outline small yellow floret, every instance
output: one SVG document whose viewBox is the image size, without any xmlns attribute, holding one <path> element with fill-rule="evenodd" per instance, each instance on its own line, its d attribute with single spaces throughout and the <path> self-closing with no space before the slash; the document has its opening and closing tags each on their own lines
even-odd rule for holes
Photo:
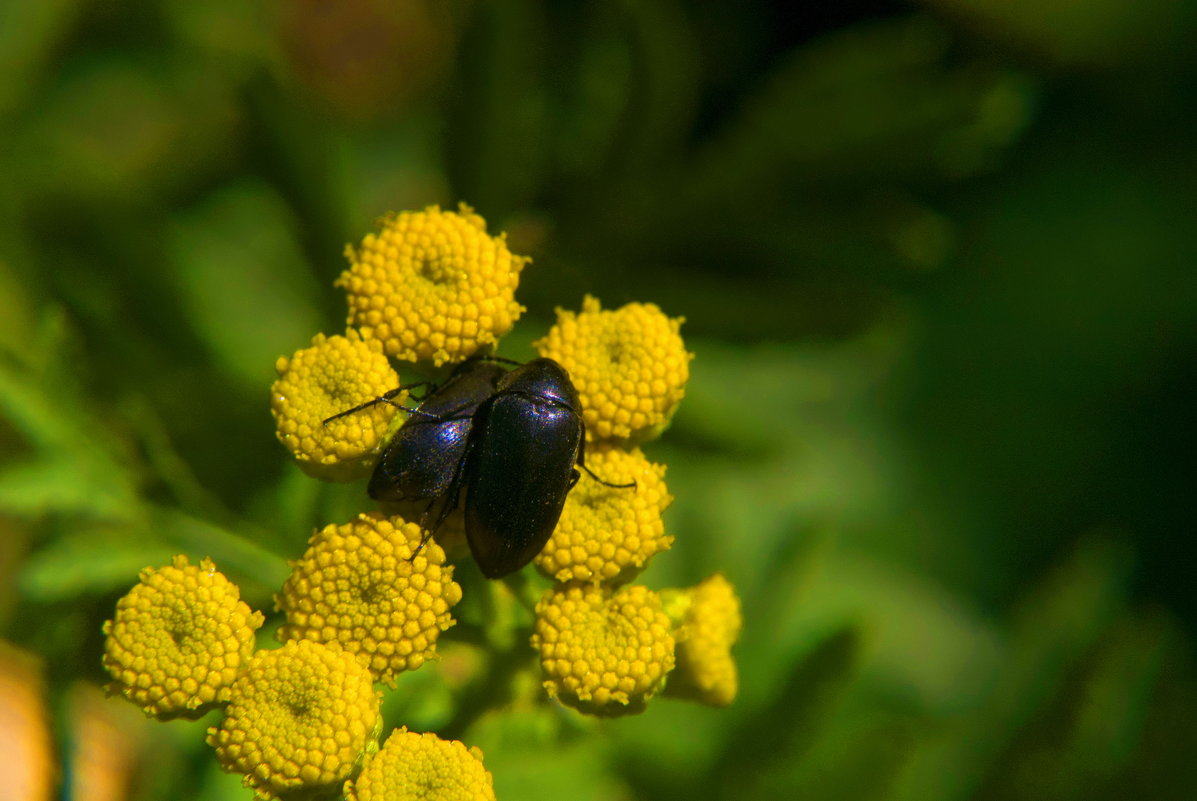
<svg viewBox="0 0 1197 801">
<path fill-rule="evenodd" d="M 588 436 L 595 440 L 612 439 L 642 441 L 659 435 L 664 430 L 683 395 L 693 354 L 687 352 L 679 332 L 683 318 L 668 318 L 655 304 L 631 303 L 615 311 L 602 311 L 598 299 L 586 295 L 580 313 L 557 309 L 558 320 L 546 336 L 534 344 L 541 355 L 558 361 L 569 373 L 580 395 Z"/>
<path fill-rule="evenodd" d="M 312 476 L 331 481 L 351 481 L 363 477 L 372 469 L 374 457 L 387 435 L 397 407 L 381 402 L 331 421 L 326 426 L 323 421 L 399 387 L 399 378 L 378 343 L 365 341 L 351 329 L 346 336 L 315 335 L 310 347 L 298 351 L 291 357 L 280 357 L 275 365 L 279 377 L 271 388 L 271 410 L 276 422 L 276 433 L 279 439 L 294 455 L 300 468 Z M 402 406 L 408 396 L 405 391 L 391 400 Z"/>
<path fill-rule="evenodd" d="M 637 449 L 626 451 L 619 448 L 592 446 L 585 449 L 585 464 L 599 477 L 611 483 L 637 482 L 634 488 L 608 487 L 588 476 L 583 476 L 567 497 L 561 518 L 552 536 L 535 561 L 538 568 L 558 581 L 612 582 L 626 579 L 640 569 L 653 555 L 670 547 L 674 537 L 665 535 L 662 513 L 672 500 L 664 483 L 665 466 L 652 463 Z"/>
<path fill-rule="evenodd" d="M 481 749 L 467 748 L 461 741 L 441 739 L 434 734 L 410 732 L 404 727 L 392 732 L 379 752 L 367 761 L 359 777 L 346 783 L 344 791 L 346 801 L 494 801 L 493 777 L 483 766 Z"/>
<path fill-rule="evenodd" d="M 670 678 L 667 694 L 701 702 L 713 706 L 726 706 L 734 700 L 738 690 L 737 668 L 730 651 L 739 636 L 742 623 L 740 602 L 731 583 L 719 572 L 694 587 L 682 590 L 668 590 L 661 593 L 665 608 L 675 626 L 677 638 L 677 667 Z"/>
<path fill-rule="evenodd" d="M 368 752 L 376 749 L 381 726 L 380 695 L 374 691 L 371 673 L 352 655 L 337 648 L 309 641 L 291 641 L 276 649 L 257 652 L 233 686 L 224 723 L 208 729 L 208 743 L 216 749 L 218 760 L 226 771 L 244 774 L 244 782 L 259 798 L 273 798 L 298 788 L 315 789 L 341 784 L 355 772 Z"/>
<path fill-rule="evenodd" d="M 108 687 L 143 708 L 148 715 L 163 717 L 202 712 L 205 706 L 226 700 L 240 668 L 254 651 L 254 632 L 262 625 L 264 618 L 240 600 L 238 587 L 217 571 L 211 559 L 203 559 L 199 566 L 190 565 L 185 555 L 174 556 L 171 565 L 159 569 L 145 568 L 140 575 L 140 583 L 118 601 L 115 617 L 104 624 L 105 646 L 103 665 L 115 681 Z"/>
<path fill-rule="evenodd" d="M 287 621 L 278 631 L 281 641 L 301 639 L 328 643 L 337 642 L 347 651 L 361 656 L 377 679 L 393 687 L 398 673 L 417 668 L 434 655 L 438 635 L 455 623 L 448 610 L 461 599 L 461 587 L 452 580 L 453 567 L 444 565 L 445 555 L 438 543 L 429 540 L 414 559 L 409 559 L 422 539 L 419 525 L 373 512 L 342 525 L 329 525 L 314 534 L 303 557 L 292 563 L 293 570 L 276 599 L 277 608 L 285 613 Z"/>
<path fill-rule="evenodd" d="M 431 361 L 436 365 L 463 360 L 507 333 L 525 309 L 513 299 L 521 271 L 530 259 L 511 254 L 503 235 L 492 237 L 486 233 L 485 220 L 462 203 L 458 212 L 442 211 L 435 205 L 421 211 L 387 215 L 381 221 L 380 233 L 366 235 L 359 248 L 347 247 L 346 255 L 351 264 L 335 284 L 348 290 L 349 325 L 359 327 L 364 336 L 380 341 L 388 355 L 411 361 Z"/>
<path fill-rule="evenodd" d="M 549 695 L 584 712 L 611 715 L 643 711 L 646 701 L 659 689 L 665 676 L 674 667 L 674 641 L 668 617 L 663 613 L 659 596 L 645 586 L 631 585 L 616 592 L 600 585 L 567 584 L 547 591 L 536 606 L 536 628 L 530 642 L 540 653 L 545 687 Z"/>
</svg>

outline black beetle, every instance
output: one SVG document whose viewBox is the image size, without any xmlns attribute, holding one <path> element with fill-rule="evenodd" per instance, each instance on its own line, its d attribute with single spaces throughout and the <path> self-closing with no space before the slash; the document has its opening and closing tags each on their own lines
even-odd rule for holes
<svg viewBox="0 0 1197 801">
<path fill-rule="evenodd" d="M 453 485 L 465 452 L 474 414 L 479 406 L 496 392 L 499 381 L 508 371 L 492 361 L 474 359 L 459 364 L 444 384 L 439 386 L 423 400 L 383 449 L 368 485 L 368 493 L 372 499 L 380 501 L 406 501 L 435 499 L 445 495 Z"/>
<path fill-rule="evenodd" d="M 635 482 L 614 485 L 599 478 L 584 465 L 585 428 L 578 395 L 565 369 L 552 359 L 538 358 L 509 371 L 495 361 L 509 361 L 488 355 L 460 363 L 444 384 L 434 388 L 418 405 L 383 450 L 367 487 L 371 498 L 381 501 L 429 500 L 421 519 L 425 543 L 456 507 L 465 491 L 465 530 L 470 549 L 485 577 L 497 578 L 522 568 L 542 550 L 559 521 L 567 494 L 580 477 L 575 464 L 601 483 L 618 488 L 635 487 Z M 408 385 L 328 419 L 339 417 L 380 402 L 389 402 L 399 391 L 421 385 Z"/>
<path fill-rule="evenodd" d="M 433 386 L 415 408 L 399 407 L 410 414 L 408 418 L 385 445 L 372 472 L 367 491 L 372 499 L 385 502 L 428 501 L 419 521 L 426 534 L 416 553 L 457 506 L 461 483 L 459 478 L 474 414 L 479 405 L 495 393 L 499 379 L 508 371 L 496 362 L 497 357 L 478 357 L 459 364 L 444 383 L 439 385 L 423 382 L 401 386 L 367 402 L 326 419 L 325 423 L 382 402 L 394 404 L 393 398 L 405 389 Z"/>
<path fill-rule="evenodd" d="M 493 395 L 477 407 L 461 473 L 465 494 L 465 528 L 469 546 L 484 576 L 495 579 L 523 567 L 543 549 L 559 519 L 568 493 L 580 477 L 575 464 L 602 483 L 615 487 L 634 487 L 634 483 L 614 485 L 597 478 L 584 464 L 585 429 L 578 394 L 564 368 L 552 359 L 538 358 L 502 376 Z"/>
</svg>

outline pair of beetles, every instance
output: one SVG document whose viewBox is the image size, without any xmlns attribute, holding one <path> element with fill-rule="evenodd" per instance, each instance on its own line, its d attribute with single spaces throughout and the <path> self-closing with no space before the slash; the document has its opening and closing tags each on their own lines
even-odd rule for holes
<svg viewBox="0 0 1197 801">
<path fill-rule="evenodd" d="M 525 566 L 544 548 L 559 519 L 568 493 L 580 477 L 575 464 L 607 487 L 632 488 L 636 483 L 614 484 L 596 477 L 584 464 L 585 431 L 578 394 L 565 369 L 553 359 L 539 358 L 522 364 L 492 356 L 477 356 L 458 365 L 443 384 L 405 385 L 362 405 L 330 417 L 325 423 L 381 402 L 390 402 L 401 390 L 430 387 L 415 409 L 405 409 L 410 415 L 383 450 L 367 487 L 370 497 L 379 501 L 428 501 L 420 523 L 424 531 L 421 548 L 457 506 L 464 491 L 465 532 L 472 554 L 486 578 L 498 578 Z"/>
</svg>

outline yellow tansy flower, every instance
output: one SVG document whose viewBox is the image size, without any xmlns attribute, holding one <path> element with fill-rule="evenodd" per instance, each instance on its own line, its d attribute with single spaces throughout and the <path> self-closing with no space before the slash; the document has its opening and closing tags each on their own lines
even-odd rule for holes
<svg viewBox="0 0 1197 801">
<path fill-rule="evenodd" d="M 353 656 L 338 647 L 302 640 L 285 643 L 281 648 L 256 652 L 233 687 L 223 724 L 208 729 L 208 743 L 216 749 L 218 760 L 226 771 L 244 774 L 244 782 L 259 798 L 274 798 L 287 791 L 328 787 L 341 784 L 355 772 L 369 751 L 375 750 L 381 726 L 380 695 L 374 691 L 371 673 Z"/>
<path fill-rule="evenodd" d="M 394 213 L 382 219 L 380 233 L 366 235 L 359 248 L 347 247 L 346 255 L 351 265 L 335 283 L 348 291 L 349 325 L 359 327 L 363 335 L 381 342 L 387 354 L 408 361 L 431 361 L 436 365 L 462 360 L 509 332 L 524 308 L 513 299 L 521 271 L 530 259 L 511 254 L 503 236 L 489 237 L 483 218 L 461 203 L 459 212 L 441 211 L 436 205 L 419 212 Z"/>
<path fill-rule="evenodd" d="M 639 570 L 655 554 L 671 546 L 674 537 L 665 535 L 662 513 L 672 500 L 664 483 L 665 466 L 652 463 L 637 449 L 630 451 L 612 447 L 592 446 L 585 450 L 586 465 L 598 476 L 611 483 L 637 482 L 634 489 L 609 487 L 584 475 L 567 497 L 561 518 L 551 538 L 534 562 L 543 572 L 561 582 L 572 580 L 600 582 L 623 580 Z"/>
<path fill-rule="evenodd" d="M 558 320 L 545 337 L 535 343 L 540 355 L 557 360 L 568 371 L 579 393 L 589 438 L 642 441 L 659 435 L 666 426 L 683 394 L 689 375 L 689 363 L 693 355 L 686 351 L 679 330 L 684 318 L 669 318 L 654 304 L 630 303 L 615 311 L 603 311 L 597 298 L 585 296 L 580 313 L 557 309 Z"/>
<path fill-rule="evenodd" d="M 174 556 L 171 566 L 141 571 L 139 584 L 118 601 L 115 617 L 104 624 L 105 646 L 103 665 L 114 680 L 108 688 L 142 707 L 147 714 L 160 717 L 201 713 L 207 705 L 225 701 L 238 672 L 254 650 L 254 632 L 262 625 L 264 618 L 240 600 L 238 587 L 217 571 L 211 559 L 203 559 L 198 566 L 190 565 L 185 555 Z"/>
<path fill-rule="evenodd" d="M 674 641 L 668 617 L 663 612 L 659 596 L 645 586 L 633 585 L 614 592 L 600 585 L 570 584 L 548 590 L 536 606 L 536 623 L 531 645 L 539 651 L 546 689 L 551 696 L 584 712 L 613 715 L 641 711 L 674 665 Z"/>
<path fill-rule="evenodd" d="M 363 658 L 376 678 L 394 687 L 395 677 L 402 671 L 416 669 L 435 654 L 435 645 L 440 633 L 455 624 L 448 610 L 461 599 L 461 587 L 452 580 L 453 567 L 444 565 L 445 553 L 435 541 L 427 542 L 414 559 L 410 558 L 422 539 L 419 525 L 376 513 L 363 514 L 345 525 L 329 525 L 314 534 L 302 559 L 292 563 L 293 571 L 275 602 L 288 621 L 278 631 L 281 640 L 307 639 L 322 642 L 338 642 L 344 649 Z"/>
<path fill-rule="evenodd" d="M 661 593 L 666 611 L 678 630 L 677 667 L 671 676 L 667 691 L 669 695 L 685 698 L 714 706 L 726 706 L 734 700 L 738 689 L 737 667 L 729 650 L 739 637 L 742 623 L 740 602 L 731 583 L 719 572 L 695 586 L 684 590 L 668 590 Z"/>
<path fill-rule="evenodd" d="M 399 378 L 378 343 L 363 340 L 356 331 L 350 330 L 347 336 L 315 335 L 310 347 L 298 351 L 291 357 L 280 357 L 275 365 L 279 377 L 271 388 L 271 410 L 275 419 L 277 437 L 294 455 L 300 468 L 312 476 L 331 481 L 351 481 L 363 477 L 372 469 L 374 457 L 389 432 L 397 407 L 389 403 L 378 403 L 324 424 L 325 420 L 385 394 L 399 386 Z M 404 391 L 392 399 L 397 405 L 405 402 L 408 394 Z"/>
<path fill-rule="evenodd" d="M 344 792 L 346 801 L 494 801 L 493 776 L 484 768 L 482 752 L 477 748 L 468 748 L 460 741 L 446 741 L 431 733 L 410 732 L 404 727 L 391 733 L 380 751 L 368 760 L 359 777 L 346 783 Z"/>
</svg>

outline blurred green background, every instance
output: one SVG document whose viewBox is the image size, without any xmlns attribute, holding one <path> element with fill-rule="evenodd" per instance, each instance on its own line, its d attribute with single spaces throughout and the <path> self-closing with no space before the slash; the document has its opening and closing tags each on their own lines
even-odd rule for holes
<svg viewBox="0 0 1197 801">
<path fill-rule="evenodd" d="M 669 465 L 673 546 L 643 577 L 653 587 L 688 585 L 722 569 L 744 597 L 740 699 L 724 711 L 657 699 L 641 717 L 596 724 L 559 711 L 485 716 L 468 728 L 505 799 L 1191 799 L 1197 720 L 1193 399 L 1197 376 L 1197 8 L 1174 0 L 967 0 L 803 2 L 317 0 L 87 3 L 80 0 L 6 0 L 0 7 L 0 639 L 40 657 L 65 795 L 94 798 L 78 786 L 91 735 L 79 724 L 82 689 L 102 682 L 100 626 L 141 569 L 179 552 L 212 557 L 263 610 L 312 529 L 369 507 L 362 486 L 329 487 L 301 476 L 275 440 L 267 402 L 275 358 L 343 328 L 342 251 L 384 212 L 467 201 L 532 261 L 519 294 L 529 310 L 502 352 L 521 358 L 560 305 L 576 308 L 587 291 L 611 307 L 637 299 L 684 317 L 694 376 L 671 431 L 648 452 Z M 203 724 L 155 724 L 116 699 L 98 707 L 128 746 L 115 773 L 133 798 L 248 798 L 202 743 Z M 412 728 L 438 728 L 452 704 L 431 665 L 393 694 Z"/>
</svg>

